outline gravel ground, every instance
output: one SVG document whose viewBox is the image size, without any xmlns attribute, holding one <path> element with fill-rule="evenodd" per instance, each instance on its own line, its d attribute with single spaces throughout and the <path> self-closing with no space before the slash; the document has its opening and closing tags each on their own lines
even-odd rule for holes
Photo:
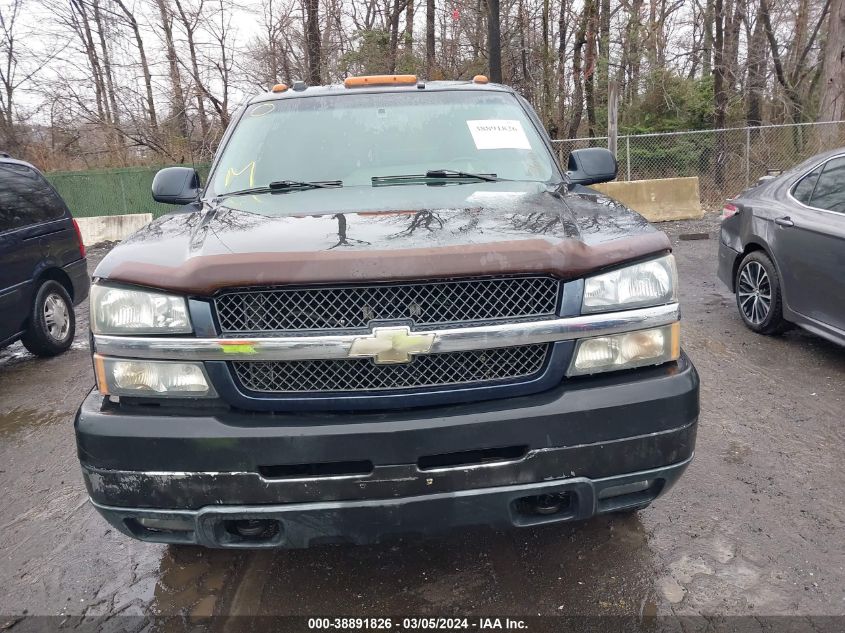
<svg viewBox="0 0 845 633">
<path fill-rule="evenodd" d="M 131 541 L 110 528 L 88 504 L 77 465 L 72 432 L 73 413 L 93 382 L 87 343 L 87 307 L 78 308 L 79 332 L 71 352 L 47 361 L 32 357 L 18 344 L 0 351 L 0 610 L 0 630 L 23 614 L 115 615 L 296 614 L 438 615 L 506 613 L 515 615 L 572 614 L 845 615 L 845 527 L 842 494 L 845 484 L 842 412 L 845 407 L 845 350 L 798 329 L 776 338 L 759 337 L 742 326 L 733 299 L 715 279 L 718 220 L 711 215 L 700 221 L 663 224 L 675 247 L 682 284 L 684 346 L 702 376 L 702 409 L 696 460 L 672 492 L 636 516 L 600 518 L 584 523 L 501 533 L 483 529 L 456 532 L 438 539 L 368 547 L 322 547 L 304 551 L 238 552 L 177 549 Z M 706 233 L 710 239 L 680 241 L 679 234 Z M 89 261 L 93 267 L 105 250 L 92 248 Z"/>
</svg>

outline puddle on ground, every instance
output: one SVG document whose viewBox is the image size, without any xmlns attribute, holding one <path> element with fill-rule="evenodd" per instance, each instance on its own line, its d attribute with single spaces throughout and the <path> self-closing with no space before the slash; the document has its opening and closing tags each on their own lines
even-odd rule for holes
<svg viewBox="0 0 845 633">
<path fill-rule="evenodd" d="M 26 360 L 38 360 L 38 357 L 29 352 L 21 343 L 17 342 L 0 350 L 0 367 L 14 365 Z M 78 331 L 76 338 L 67 351 L 90 351 L 89 343 L 86 337 L 80 335 Z"/>
<path fill-rule="evenodd" d="M 36 358 L 26 350 L 21 344 L 17 343 L 10 346 L 4 349 L 0 350 L 0 366 L 11 364 L 29 358 Z"/>
<path fill-rule="evenodd" d="M 5 438 L 23 431 L 31 430 L 50 425 L 61 420 L 66 420 L 68 413 L 19 408 L 15 408 L 8 412 L 0 413 L 0 438 Z"/>
</svg>

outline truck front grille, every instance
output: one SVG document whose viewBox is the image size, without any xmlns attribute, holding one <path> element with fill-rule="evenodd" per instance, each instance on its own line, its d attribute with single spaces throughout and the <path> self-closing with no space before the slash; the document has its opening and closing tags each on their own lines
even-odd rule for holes
<svg viewBox="0 0 845 633">
<path fill-rule="evenodd" d="M 234 373 L 244 389 L 254 392 L 275 393 L 353 392 L 395 390 L 482 383 L 529 378 L 542 372 L 551 345 L 540 344 L 495 349 L 442 353 L 416 356 L 408 363 L 379 365 L 368 359 L 289 361 L 269 362 L 232 362 Z"/>
<path fill-rule="evenodd" d="M 417 330 L 448 326 L 458 327 L 489 322 L 555 318 L 561 282 L 551 277 L 535 276 L 485 279 L 450 280 L 352 286 L 232 290 L 215 297 L 214 304 L 220 329 L 223 334 L 252 334 L 300 331 L 321 331 L 366 329 L 371 321 L 411 320 Z"/>
</svg>

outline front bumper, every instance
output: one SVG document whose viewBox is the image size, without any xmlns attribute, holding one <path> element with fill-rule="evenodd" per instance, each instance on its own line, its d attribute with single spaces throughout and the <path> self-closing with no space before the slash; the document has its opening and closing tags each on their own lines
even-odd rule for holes
<svg viewBox="0 0 845 633">
<path fill-rule="evenodd" d="M 261 548 L 274 547 L 303 548 L 318 544 L 339 542 L 365 544 L 377 542 L 390 535 L 427 535 L 457 527 L 483 525 L 499 528 L 524 527 L 559 522 L 587 519 L 597 514 L 643 507 L 672 486 L 692 460 L 692 455 L 684 461 L 657 469 L 593 480 L 580 477 L 518 485 L 466 490 L 389 499 L 303 503 L 262 506 L 209 506 L 193 511 L 131 509 L 93 504 L 112 525 L 125 534 L 145 541 L 193 544 L 219 548 Z M 259 537 L 243 537 L 232 527 L 243 521 L 263 522 L 266 532 Z M 550 514 L 536 512 L 531 505 L 540 497 L 557 499 L 561 508 Z M 184 527 L 178 530 L 147 529 L 138 520 L 152 519 L 176 522 Z M 604 495 L 641 482 L 647 482 L 644 490 L 608 497 Z"/>
<path fill-rule="evenodd" d="M 77 447 L 90 497 L 104 516 L 125 533 L 145 540 L 239 547 L 225 527 L 232 520 L 260 516 L 279 524 L 273 539 L 247 545 L 300 547 L 319 540 L 373 541 L 393 532 L 423 532 L 467 524 L 520 525 L 587 518 L 597 513 L 645 505 L 672 486 L 693 456 L 698 416 L 698 374 L 684 354 L 679 361 L 656 367 L 576 379 L 542 393 L 502 400 L 384 412 L 321 412 L 270 414 L 240 412 L 230 409 L 198 409 L 200 405 L 162 407 L 120 406 L 104 401 L 96 392 L 89 395 L 76 416 Z M 558 493 L 567 499 L 565 509 L 541 518 L 515 510 L 516 499 Z M 163 515 L 187 521 L 193 528 L 176 533 L 143 529 L 136 519 Z M 648 480 L 648 488 L 629 495 L 600 498 L 604 488 Z"/>
</svg>

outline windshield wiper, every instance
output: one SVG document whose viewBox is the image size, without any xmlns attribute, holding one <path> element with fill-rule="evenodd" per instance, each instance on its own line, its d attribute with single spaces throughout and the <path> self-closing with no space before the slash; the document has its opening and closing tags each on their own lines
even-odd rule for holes
<svg viewBox="0 0 845 633">
<path fill-rule="evenodd" d="M 331 181 L 305 181 L 284 180 L 271 182 L 266 186 L 254 187 L 230 192 L 226 192 L 216 196 L 215 200 L 221 200 L 228 197 L 236 196 L 305 190 L 321 188 L 321 189 L 342 187 L 343 183 L 339 180 Z"/>
<path fill-rule="evenodd" d="M 293 190 L 302 189 L 325 188 L 335 188 L 342 187 L 343 183 L 339 180 L 329 181 L 305 181 L 283 180 L 269 183 L 268 187 L 273 190 Z"/>
<path fill-rule="evenodd" d="M 449 169 L 435 169 L 426 171 L 424 174 L 418 174 L 387 176 L 376 176 L 371 179 L 373 185 L 386 184 L 398 184 L 409 182 L 431 180 L 473 180 L 489 182 L 496 182 L 501 180 L 495 173 L 481 174 Z"/>
</svg>

